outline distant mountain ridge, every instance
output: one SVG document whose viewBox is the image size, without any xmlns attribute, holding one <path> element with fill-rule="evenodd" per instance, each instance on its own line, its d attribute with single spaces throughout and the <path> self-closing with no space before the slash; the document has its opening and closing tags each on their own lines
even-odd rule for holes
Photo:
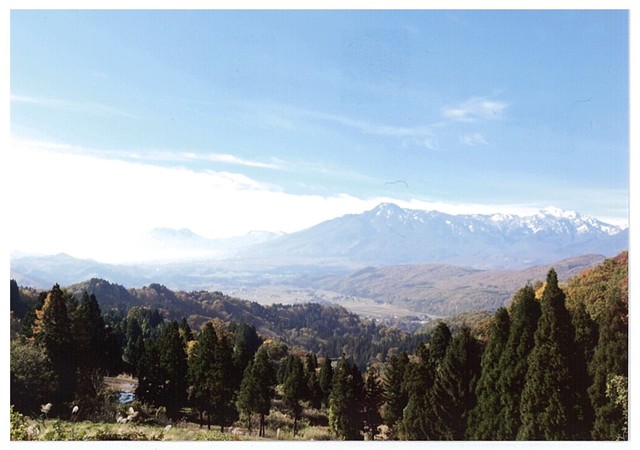
<svg viewBox="0 0 640 450">
<path fill-rule="evenodd" d="M 485 215 L 452 215 L 434 211 L 403 209 L 394 204 L 386 203 L 364 213 L 346 215 L 250 248 L 242 256 L 278 260 L 289 258 L 329 258 L 342 259 L 367 265 L 425 264 L 430 263 L 462 265 L 479 268 L 523 268 L 585 254 L 600 254 L 612 256 L 628 248 L 628 230 L 573 212 L 568 212 L 555 208 L 549 208 L 531 216 L 523 216 L 501 214 Z"/>
</svg>

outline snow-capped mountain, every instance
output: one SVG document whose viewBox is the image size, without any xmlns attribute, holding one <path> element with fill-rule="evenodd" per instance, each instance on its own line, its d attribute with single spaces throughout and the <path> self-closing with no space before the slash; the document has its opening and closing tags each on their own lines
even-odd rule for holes
<svg viewBox="0 0 640 450">
<path fill-rule="evenodd" d="M 430 263 L 458 264 L 483 268 L 516 268 L 545 263 L 578 255 L 594 253 L 612 256 L 628 248 L 628 230 L 599 221 L 593 218 L 551 207 L 529 217 L 503 214 L 485 215 L 452 215 L 434 211 L 404 209 L 387 203 L 361 214 L 343 216 L 249 249 L 247 255 L 276 259 L 289 258 L 340 258 L 354 262 L 376 265 Z"/>
</svg>

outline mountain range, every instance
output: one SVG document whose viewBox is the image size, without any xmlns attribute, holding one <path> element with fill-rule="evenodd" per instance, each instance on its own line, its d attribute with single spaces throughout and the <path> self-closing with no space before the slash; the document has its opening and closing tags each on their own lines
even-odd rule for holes
<svg viewBox="0 0 640 450">
<path fill-rule="evenodd" d="M 173 289 L 190 290 L 220 290 L 296 302 L 322 297 L 329 302 L 345 302 L 357 299 L 380 304 L 391 304 L 405 311 L 442 315 L 481 309 L 494 309 L 510 299 L 515 289 L 527 282 L 542 279 L 550 266 L 555 266 L 561 278 L 566 279 L 577 270 L 592 266 L 628 248 L 628 230 L 576 213 L 549 208 L 531 216 L 501 215 L 451 215 L 438 212 L 404 209 L 392 204 L 383 204 L 362 214 L 346 215 L 292 234 L 256 233 L 229 240 L 209 240 L 188 230 L 156 229 L 140 244 L 155 249 L 157 256 L 179 250 L 182 259 L 171 261 L 154 261 L 138 264 L 118 265 L 78 259 L 66 255 L 14 257 L 11 261 L 11 277 L 24 286 L 48 288 L 54 283 L 68 285 L 92 278 L 101 278 L 128 286 L 138 286 L 161 283 Z"/>
<path fill-rule="evenodd" d="M 598 254 L 612 256 L 628 248 L 628 230 L 578 213 L 549 208 L 531 216 L 522 216 L 500 214 L 488 215 L 452 215 L 434 211 L 403 209 L 393 204 L 386 203 L 362 214 L 344 216 L 324 222 L 313 227 L 253 246 L 240 253 L 241 257 L 286 262 L 320 259 L 378 266 L 404 264 L 423 264 L 428 263 L 451 264 L 488 269 L 518 269 L 586 254 Z"/>
</svg>

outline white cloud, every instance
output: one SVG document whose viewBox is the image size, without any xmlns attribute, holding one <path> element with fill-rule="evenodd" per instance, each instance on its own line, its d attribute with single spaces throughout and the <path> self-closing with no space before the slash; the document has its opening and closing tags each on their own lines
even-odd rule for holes
<svg viewBox="0 0 640 450">
<path fill-rule="evenodd" d="M 445 118 L 456 121 L 476 121 L 480 119 L 486 120 L 498 118 L 507 107 L 506 103 L 481 97 L 473 97 L 460 105 L 453 107 L 445 107 L 442 112 Z"/>
<path fill-rule="evenodd" d="M 6 227 L 12 251 L 47 253 L 67 252 L 75 256 L 115 262 L 132 259 L 126 252 L 141 236 L 156 227 L 188 228 L 201 235 L 211 238 L 241 235 L 253 230 L 292 232 L 340 215 L 373 207 L 372 203 L 346 195 L 326 197 L 288 194 L 239 173 L 210 171 L 198 172 L 182 168 L 165 168 L 142 163 L 107 159 L 67 152 L 65 146 L 12 139 L 8 142 L 7 163 L 11 169 L 5 182 L 12 187 L 8 206 L 14 218 Z"/>
<path fill-rule="evenodd" d="M 488 143 L 484 136 L 480 133 L 473 133 L 471 134 L 466 134 L 459 137 L 460 142 L 464 145 L 470 146 L 483 145 L 487 145 Z"/>
<path fill-rule="evenodd" d="M 435 202 L 420 199 L 400 200 L 390 197 L 357 198 L 347 194 L 325 196 L 290 194 L 240 173 L 213 171 L 195 171 L 177 167 L 169 168 L 142 163 L 101 158 L 90 152 L 86 155 L 67 151 L 68 146 L 12 139 L 7 142 L 5 189 L 8 199 L 5 236 L 10 246 L 9 250 L 47 254 L 65 252 L 77 257 L 92 258 L 107 262 L 121 262 L 139 259 L 139 255 L 130 254 L 140 238 L 154 228 L 188 228 L 196 233 L 209 238 L 237 236 L 256 230 L 293 232 L 342 215 L 364 212 L 383 202 L 393 202 L 404 208 L 442 211 L 451 214 L 482 214 L 505 213 L 524 215 L 532 214 L 540 209 L 540 205 L 502 205 Z"/>
<path fill-rule="evenodd" d="M 140 116 L 131 113 L 112 106 L 107 105 L 96 102 L 84 101 L 63 100 L 54 98 L 36 97 L 11 94 L 10 97 L 11 102 L 31 104 L 39 106 L 70 111 L 78 113 L 102 116 L 119 116 L 131 119 L 140 119 Z"/>
</svg>

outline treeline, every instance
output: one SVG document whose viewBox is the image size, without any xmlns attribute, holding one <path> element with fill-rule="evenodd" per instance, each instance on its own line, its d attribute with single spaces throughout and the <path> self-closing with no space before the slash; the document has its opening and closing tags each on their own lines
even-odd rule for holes
<svg viewBox="0 0 640 450">
<path fill-rule="evenodd" d="M 291 347 L 299 347 L 318 354 L 325 354 L 332 358 L 338 358 L 344 352 L 363 370 L 375 361 L 383 361 L 390 350 L 413 352 L 419 340 L 425 338 L 424 333 L 409 333 L 393 326 L 389 326 L 372 319 L 364 319 L 341 306 L 311 303 L 262 305 L 258 303 L 234 298 L 217 291 L 175 292 L 162 285 L 154 283 L 144 287 L 127 289 L 122 286 L 96 278 L 64 289 L 79 299 L 87 292 L 97 297 L 106 320 L 124 341 L 129 311 L 141 309 L 158 310 L 165 319 L 180 321 L 184 316 L 193 330 L 198 331 L 204 323 L 212 319 L 230 322 L 252 324 L 261 336 L 280 339 Z M 22 287 L 22 300 L 13 310 L 16 317 L 22 317 L 21 311 L 34 310 L 37 294 Z"/>
<path fill-rule="evenodd" d="M 260 334 L 253 325 L 210 319 L 195 333 L 186 320 L 165 319 L 157 309 L 131 308 L 123 319 L 101 314 L 95 296 L 84 294 L 80 302 L 57 286 L 38 298 L 29 328 L 30 312 L 23 310 L 22 326 L 11 346 L 11 402 L 18 411 L 38 416 L 41 404 L 53 403 L 51 414 L 63 415 L 77 404 L 82 412 L 100 411 L 99 397 L 100 376 L 125 370 L 138 378 L 137 399 L 164 412 L 174 421 L 191 412 L 202 425 L 225 427 L 237 423 L 249 428 L 256 422 L 258 435 L 265 435 L 265 421 L 278 404 L 293 421 L 293 433 L 297 433 L 304 408 L 314 408 L 325 414 L 334 439 L 381 439 L 424 440 L 609 440 L 628 439 L 628 298 L 627 253 L 575 278 L 561 288 L 554 270 L 549 271 L 545 284 L 520 288 L 509 307 L 497 310 L 486 332 L 479 336 L 466 326 L 453 329 L 440 321 L 429 335 L 413 335 L 418 342 L 413 352 L 392 347 L 362 367 L 347 352 L 338 357 L 294 347 Z M 12 304 L 23 304 L 13 296 L 21 294 L 12 280 Z M 368 333 L 381 333 L 374 326 Z"/>
<path fill-rule="evenodd" d="M 587 313 L 585 302 L 575 301 L 573 310 L 566 309 L 565 294 L 559 287 L 555 271 L 551 270 L 544 285 L 537 293 L 529 284 L 517 292 L 509 309 L 501 308 L 496 312 L 485 343 L 479 341 L 465 328 L 453 336 L 442 322 L 436 328 L 429 344 L 420 346 L 414 355 L 391 357 L 385 367 L 385 420 L 393 435 L 401 439 L 442 440 L 627 440 L 628 327 L 626 298 L 616 277 L 610 278 L 599 286 L 607 304 L 597 322 Z"/>
</svg>

